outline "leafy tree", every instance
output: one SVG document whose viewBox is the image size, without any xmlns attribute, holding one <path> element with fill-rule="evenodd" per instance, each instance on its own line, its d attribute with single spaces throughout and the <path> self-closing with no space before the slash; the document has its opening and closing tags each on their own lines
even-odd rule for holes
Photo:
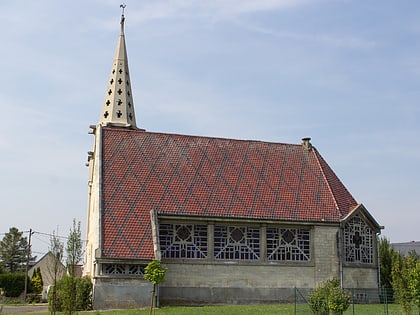
<svg viewBox="0 0 420 315">
<path fill-rule="evenodd" d="M 50 290 L 48 298 L 50 310 L 51 314 L 56 314 L 57 309 L 59 302 L 57 299 L 57 284 L 62 271 L 62 265 L 61 261 L 63 256 L 64 250 L 64 244 L 60 241 L 59 237 L 55 234 L 54 230 L 50 240 L 50 244 L 49 251 L 53 258 L 53 263 L 48 266 L 48 271 L 53 281 L 53 285 Z"/>
<path fill-rule="evenodd" d="M 397 259 L 398 253 L 390 244 L 389 240 L 385 237 L 381 237 L 379 241 L 379 249 L 380 271 L 380 282 L 382 290 L 380 296 L 382 302 L 393 303 L 394 299 L 394 292 L 392 284 L 392 268 L 394 260 Z"/>
<path fill-rule="evenodd" d="M 160 263 L 160 260 L 154 259 L 146 266 L 145 271 L 144 277 L 145 279 L 153 284 L 153 288 L 151 296 L 150 312 L 149 314 L 151 315 L 153 311 L 153 301 L 155 300 L 156 294 L 156 288 L 159 284 L 164 282 L 165 278 L 165 275 L 167 271 L 167 268 L 163 268 Z"/>
<path fill-rule="evenodd" d="M 390 245 L 390 243 L 388 239 L 382 236 L 379 241 L 379 245 L 380 267 L 380 273 L 381 287 L 392 288 L 392 269 L 393 259 L 396 253 L 394 249 Z"/>
<path fill-rule="evenodd" d="M 32 257 L 30 251 L 28 244 L 27 238 L 22 236 L 23 232 L 21 232 L 15 227 L 11 227 L 9 231 L 0 242 L 0 258 L 2 266 L 5 272 L 10 273 L 15 273 L 24 272 L 27 259 L 29 253 L 29 260 L 32 261 L 37 257 Z"/>
<path fill-rule="evenodd" d="M 65 279 L 63 290 L 62 300 L 63 306 L 63 310 L 65 314 L 71 314 L 75 311 L 77 303 L 77 297 L 76 288 L 77 284 L 76 277 L 76 269 L 77 265 L 81 262 L 82 258 L 82 250 L 81 227 L 81 223 L 73 219 L 73 225 L 71 229 L 68 237 L 66 249 L 67 257 L 66 264 L 68 275 Z"/>
<path fill-rule="evenodd" d="M 74 277 L 77 265 L 81 262 L 82 258 L 82 248 L 81 229 L 81 225 L 80 221 L 78 222 L 73 218 L 73 225 L 70 231 L 68 238 L 66 250 L 67 255 L 67 259 L 66 264 L 68 272 L 70 276 Z"/>
<path fill-rule="evenodd" d="M 412 296 L 413 302 L 417 307 L 419 313 L 420 315 L 420 261 L 418 258 L 413 264 L 409 271 L 409 276 L 408 285 Z"/>
<path fill-rule="evenodd" d="M 417 272 L 417 265 L 419 261 L 418 256 L 414 253 L 410 253 L 408 257 L 405 257 L 399 253 L 395 257 L 394 262 L 392 266 L 392 284 L 394 288 L 399 304 L 400 303 L 404 313 L 408 315 L 411 314 L 413 303 L 418 305 L 416 295 L 418 298 L 418 284 L 420 280 L 418 279 L 419 275 Z"/>
</svg>

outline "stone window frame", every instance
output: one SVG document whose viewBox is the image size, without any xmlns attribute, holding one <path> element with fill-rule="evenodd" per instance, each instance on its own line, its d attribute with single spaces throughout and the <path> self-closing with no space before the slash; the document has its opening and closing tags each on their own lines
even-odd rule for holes
<svg viewBox="0 0 420 315">
<path fill-rule="evenodd" d="M 278 227 L 267 227 L 266 237 L 267 247 L 267 260 L 270 261 L 299 262 L 309 262 L 311 259 L 311 254 L 312 250 L 311 245 L 311 233 L 310 229 L 304 228 Z"/>
<path fill-rule="evenodd" d="M 375 230 L 370 225 L 364 216 L 360 213 L 357 213 L 344 222 L 342 231 L 343 235 L 343 245 L 344 255 L 343 260 L 346 265 L 361 265 L 372 266 L 376 264 L 376 234 Z"/>
<path fill-rule="evenodd" d="M 159 226 L 159 241 L 161 256 L 163 258 L 194 259 L 206 259 L 208 256 L 208 229 L 206 224 L 184 223 L 161 223 Z"/>
<path fill-rule="evenodd" d="M 268 223 L 256 222 L 247 222 L 223 220 L 191 220 L 179 218 L 161 218 L 158 223 L 159 229 L 157 242 L 161 258 L 166 262 L 174 262 L 187 260 L 199 263 L 226 263 L 233 262 L 243 264 L 270 264 L 291 265 L 289 264 L 309 265 L 313 264 L 314 250 L 313 224 L 307 224 L 301 225 L 272 222 Z M 160 226 L 171 224 L 179 226 L 184 225 L 207 225 L 207 257 L 180 257 L 176 255 L 169 255 L 164 251 L 167 251 L 167 235 L 161 236 Z M 304 243 L 304 251 L 306 258 L 304 259 L 296 253 L 294 258 L 281 260 L 279 259 L 270 259 L 267 246 L 267 229 L 273 229 L 274 227 L 283 231 L 290 230 L 295 232 L 299 231 L 303 231 L 306 238 L 304 242 L 296 243 L 298 245 Z M 216 255 L 220 252 L 217 248 L 217 238 L 215 243 L 215 226 L 222 226 L 232 230 L 226 233 L 225 238 L 230 237 L 234 229 L 239 229 L 243 235 L 248 233 L 246 241 L 239 238 L 241 237 L 236 234 L 236 240 L 231 240 L 229 244 L 225 244 L 231 253 L 216 257 Z M 256 239 L 254 228 L 259 230 L 259 237 L 258 248 L 253 254 L 252 251 L 255 247 L 252 241 Z M 297 249 L 289 245 L 287 250 L 292 251 Z M 237 255 L 233 254 L 236 245 Z M 249 237 L 250 233 L 254 233 L 254 237 Z M 162 239 L 166 239 L 162 245 Z M 287 246 L 280 245 L 285 249 Z"/>
<path fill-rule="evenodd" d="M 260 260 L 261 254 L 260 248 L 261 246 L 261 230 L 259 226 L 249 226 L 233 225 L 217 224 L 214 227 L 213 239 L 214 237 L 213 246 L 214 246 L 213 257 L 216 260 L 241 260 L 250 261 L 248 260 L 256 261 Z"/>
<path fill-rule="evenodd" d="M 99 264 L 100 266 L 100 275 L 103 276 L 132 276 L 136 277 L 140 276 L 143 277 L 146 265 L 142 264 L 135 264 L 116 262 L 103 262 Z"/>
</svg>

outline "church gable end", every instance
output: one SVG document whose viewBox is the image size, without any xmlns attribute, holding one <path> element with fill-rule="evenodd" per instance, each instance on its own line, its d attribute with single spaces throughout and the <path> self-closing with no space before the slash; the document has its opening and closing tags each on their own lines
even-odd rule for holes
<svg viewBox="0 0 420 315">
<path fill-rule="evenodd" d="M 376 262 L 376 234 L 382 229 L 365 208 L 363 205 L 357 205 L 342 221 L 342 226 L 344 254 L 344 262 L 350 266 L 355 264 L 370 265 L 374 265 Z"/>
</svg>

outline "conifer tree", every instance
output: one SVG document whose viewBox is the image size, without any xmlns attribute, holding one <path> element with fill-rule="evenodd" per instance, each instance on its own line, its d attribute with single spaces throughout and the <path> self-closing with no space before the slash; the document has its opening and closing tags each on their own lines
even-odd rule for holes
<svg viewBox="0 0 420 315">
<path fill-rule="evenodd" d="M 32 261 L 36 258 L 31 256 L 30 250 L 27 238 L 23 236 L 23 232 L 19 231 L 16 227 L 11 227 L 9 231 L 0 242 L 0 259 L 2 267 L 6 273 L 15 273 L 24 272 L 24 267 L 26 263 L 28 255 L 29 253 L 29 260 Z"/>
</svg>

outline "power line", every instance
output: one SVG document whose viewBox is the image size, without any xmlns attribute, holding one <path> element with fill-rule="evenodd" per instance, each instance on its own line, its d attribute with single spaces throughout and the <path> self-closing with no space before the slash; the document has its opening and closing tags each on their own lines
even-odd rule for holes
<svg viewBox="0 0 420 315">
<path fill-rule="evenodd" d="M 70 238 L 66 236 L 62 236 L 49 233 L 41 232 L 32 230 L 32 234 L 37 234 L 45 236 L 54 237 L 58 237 L 56 238 L 68 240 Z M 1 232 L 0 235 L 4 235 L 4 236 L 10 233 L 11 232 Z M 31 232 L 28 230 L 26 231 L 18 231 L 21 233 L 26 233 L 24 234 Z M 86 242 L 88 240 L 81 239 L 82 242 Z"/>
</svg>

